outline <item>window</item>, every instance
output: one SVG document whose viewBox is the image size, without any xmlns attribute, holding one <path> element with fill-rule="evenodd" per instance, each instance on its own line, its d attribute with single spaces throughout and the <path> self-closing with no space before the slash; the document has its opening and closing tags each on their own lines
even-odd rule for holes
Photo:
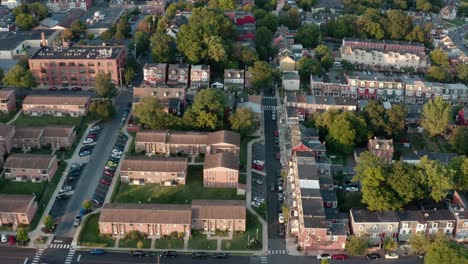
<svg viewBox="0 0 468 264">
<path fill-rule="evenodd" d="M 463 222 L 463 227 L 468 227 L 468 221 L 464 221 L 466 222 Z"/>
<path fill-rule="evenodd" d="M 317 236 L 317 241 L 320 241 L 321 239 L 321 237 L 319 236 Z"/>
<path fill-rule="evenodd" d="M 432 223 L 432 228 L 438 228 L 438 223 Z"/>
<path fill-rule="evenodd" d="M 449 222 L 448 224 L 447 222 L 447 227 L 449 228 L 453 227 L 453 223 Z"/>
<path fill-rule="evenodd" d="M 392 230 L 393 228 L 392 224 L 391 226 L 390 224 L 388 227 L 388 230 Z"/>
<path fill-rule="evenodd" d="M 305 239 L 305 241 L 309 241 L 309 236 L 306 236 Z"/>
<path fill-rule="evenodd" d="M 377 228 L 377 225 L 374 225 L 373 228 L 373 230 L 377 230 L 378 226 Z"/>
<path fill-rule="evenodd" d="M 407 229 L 408 227 L 408 223 L 404 223 L 403 226 L 403 228 Z"/>
<path fill-rule="evenodd" d="M 359 228 L 359 230 L 364 230 L 364 225 L 361 225 Z"/>
</svg>

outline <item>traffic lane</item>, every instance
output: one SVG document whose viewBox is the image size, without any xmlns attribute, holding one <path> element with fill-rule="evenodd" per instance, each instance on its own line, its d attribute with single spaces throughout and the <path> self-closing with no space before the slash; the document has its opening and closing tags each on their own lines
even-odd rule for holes
<svg viewBox="0 0 468 264">
<path fill-rule="evenodd" d="M 90 252 L 81 251 L 77 251 L 74 257 L 73 262 L 77 262 L 79 257 L 79 263 L 89 263 L 110 264 L 115 263 L 119 264 L 132 263 L 150 264 L 158 263 L 156 257 L 133 257 L 128 254 L 128 252 L 107 252 L 103 255 L 97 256 L 93 256 L 88 253 Z M 164 264 L 175 263 L 179 264 L 204 263 L 213 263 L 238 264 L 236 263 L 246 264 L 250 263 L 250 256 L 230 256 L 225 259 L 193 259 L 190 254 L 186 255 L 178 255 L 175 259 L 167 258 L 160 258 L 159 264 Z"/>
<path fill-rule="evenodd" d="M 27 263 L 31 261 L 34 257 L 36 253 L 37 250 L 35 249 L 28 248 L 8 247 L 8 249 L 4 247 L 0 247 L 0 262 L 3 264 L 10 264 Z M 25 260 L 27 259 L 28 261 Z"/>
<path fill-rule="evenodd" d="M 40 258 L 40 262 L 39 263 L 47 264 L 51 264 L 60 263 L 60 264 L 65 263 L 67 256 L 69 253 L 70 249 L 49 248 L 48 248 L 43 253 Z"/>
<path fill-rule="evenodd" d="M 330 263 L 335 263 L 358 264 L 366 263 L 373 264 L 422 264 L 424 263 L 423 259 L 420 259 L 416 256 L 402 256 L 398 259 L 388 260 L 384 259 L 374 260 L 369 260 L 364 257 L 361 256 L 357 257 L 351 257 L 344 261 L 340 260 L 330 260 Z M 268 264 L 282 264 L 286 263 L 303 264 L 320 264 L 322 260 L 318 260 L 315 256 L 300 256 L 278 255 L 274 255 L 272 256 L 268 256 Z"/>
<path fill-rule="evenodd" d="M 110 142 L 115 142 L 120 128 L 121 127 L 120 122 L 122 115 L 127 108 L 127 104 L 131 98 L 128 92 L 121 92 L 116 99 L 116 115 L 109 121 L 102 123 L 101 135 L 100 136 L 102 140 L 98 140 L 90 157 L 87 165 L 84 170 L 73 195 L 68 203 L 66 211 L 63 216 L 62 221 L 59 225 L 56 231 L 57 236 L 69 237 L 73 236 L 76 230 L 73 226 L 73 220 L 78 214 L 84 200 L 91 199 L 93 196 L 95 188 L 99 183 L 102 173 L 113 146 Z"/>
</svg>

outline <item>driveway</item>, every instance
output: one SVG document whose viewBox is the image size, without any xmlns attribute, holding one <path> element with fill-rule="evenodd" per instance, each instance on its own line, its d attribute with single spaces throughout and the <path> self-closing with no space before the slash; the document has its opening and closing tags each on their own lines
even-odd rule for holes
<svg viewBox="0 0 468 264">
<path fill-rule="evenodd" d="M 79 213 L 83 201 L 91 199 L 102 175 L 102 171 L 106 164 L 109 156 L 113 147 L 111 143 L 115 142 L 121 126 L 120 121 L 129 101 L 131 103 L 131 94 L 125 91 L 120 93 L 116 99 L 116 114 L 113 119 L 102 124 L 102 128 L 100 138 L 97 142 L 91 155 L 86 158 L 82 158 L 75 156 L 71 160 L 72 162 L 83 161 L 87 163 L 76 186 L 74 194 L 69 200 L 60 222 L 55 233 L 56 237 L 73 237 L 76 230 L 73 226 L 73 220 Z"/>
</svg>

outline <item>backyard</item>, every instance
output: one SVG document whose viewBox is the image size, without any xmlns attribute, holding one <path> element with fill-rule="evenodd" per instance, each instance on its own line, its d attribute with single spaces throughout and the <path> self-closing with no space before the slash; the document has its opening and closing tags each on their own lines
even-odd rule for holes
<svg viewBox="0 0 468 264">
<path fill-rule="evenodd" d="M 162 239 L 157 239 L 155 242 L 155 248 L 158 249 L 183 249 L 184 245 L 184 240 L 182 239 L 170 239 L 160 238 Z"/>
<path fill-rule="evenodd" d="M 17 114 L 18 110 L 17 108 L 17 110 L 13 112 L 8 114 L 0 113 L 0 123 L 7 123 L 9 121 Z"/>
<path fill-rule="evenodd" d="M 366 207 L 361 201 L 362 197 L 362 193 L 358 192 L 346 192 L 343 190 L 338 190 L 337 192 L 338 204 L 341 212 L 349 212 L 350 209 L 365 209 Z"/>
<path fill-rule="evenodd" d="M 246 220 L 246 231 L 240 234 L 234 234 L 233 239 L 231 240 L 222 240 L 222 250 L 249 250 L 248 244 L 248 240 L 256 239 L 262 241 L 262 226 L 258 219 L 254 215 L 247 211 Z"/>
<path fill-rule="evenodd" d="M 410 135 L 408 138 L 411 144 L 413 149 L 418 150 L 425 150 L 431 152 L 450 152 L 451 150 L 450 146 L 448 143 L 442 136 L 430 137 L 426 131 L 425 130 L 422 134 L 418 134 Z"/>
<path fill-rule="evenodd" d="M 203 185 L 203 166 L 189 166 L 188 171 L 188 175 L 186 181 L 186 185 L 181 185 L 172 187 L 166 186 L 162 186 L 158 184 L 132 185 L 121 183 L 115 195 L 114 202 L 129 203 L 151 203 L 174 204 L 190 204 L 193 199 L 198 199 L 233 200 L 241 200 L 245 199 L 245 196 L 236 194 L 236 189 L 214 188 L 205 188 Z"/>
<path fill-rule="evenodd" d="M 102 236 L 101 237 L 99 233 L 98 222 L 100 214 L 96 214 L 88 215 L 88 216 L 82 225 L 82 229 L 78 239 L 78 244 L 82 246 L 97 247 L 113 247 L 115 243 L 114 239 L 112 237 Z"/>
</svg>

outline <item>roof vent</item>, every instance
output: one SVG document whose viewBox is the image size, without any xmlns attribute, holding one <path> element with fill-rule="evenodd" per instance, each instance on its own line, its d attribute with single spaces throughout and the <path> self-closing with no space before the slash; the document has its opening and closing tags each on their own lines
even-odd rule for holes
<svg viewBox="0 0 468 264">
<path fill-rule="evenodd" d="M 424 213 L 424 217 L 429 217 L 429 214 L 428 213 Z"/>
</svg>

